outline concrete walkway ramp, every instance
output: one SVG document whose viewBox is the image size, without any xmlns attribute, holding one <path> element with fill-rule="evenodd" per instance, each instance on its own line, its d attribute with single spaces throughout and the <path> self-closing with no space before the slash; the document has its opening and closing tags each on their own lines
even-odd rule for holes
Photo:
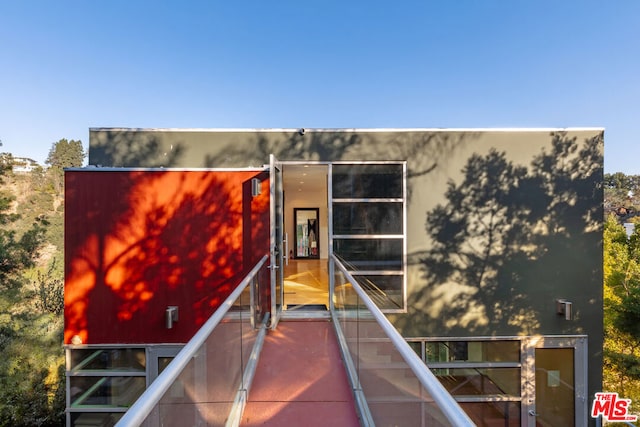
<svg viewBox="0 0 640 427">
<path fill-rule="evenodd" d="M 302 426 L 307 427 L 346 426 L 359 426 L 357 414 L 353 396 L 342 361 L 333 325 L 329 320 L 282 320 L 275 331 L 270 331 L 266 337 L 242 419 L 241 426 Z"/>
</svg>

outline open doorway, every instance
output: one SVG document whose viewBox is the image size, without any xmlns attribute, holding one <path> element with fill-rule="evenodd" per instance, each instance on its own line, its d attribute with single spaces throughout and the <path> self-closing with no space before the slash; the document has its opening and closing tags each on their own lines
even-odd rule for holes
<svg viewBox="0 0 640 427">
<path fill-rule="evenodd" d="M 329 305 L 328 248 L 329 237 L 328 192 L 327 184 L 328 164 L 293 162 L 282 162 L 284 205 L 285 260 L 284 271 L 284 307 L 286 311 L 301 310 L 327 310 Z"/>
<path fill-rule="evenodd" d="M 311 309 L 314 305 L 325 311 L 330 304 L 328 266 L 329 257 L 333 254 L 339 257 L 350 273 L 373 298 L 381 309 L 387 312 L 405 312 L 406 305 L 406 162 L 394 161 L 372 162 L 335 162 L 329 163 L 281 162 L 283 195 L 283 228 L 286 239 L 283 254 L 287 255 L 284 263 L 283 308 Z"/>
</svg>

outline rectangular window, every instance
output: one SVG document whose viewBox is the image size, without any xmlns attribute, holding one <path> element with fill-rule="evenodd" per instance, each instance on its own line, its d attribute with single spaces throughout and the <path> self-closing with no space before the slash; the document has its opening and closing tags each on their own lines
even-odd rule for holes
<svg viewBox="0 0 640 427">
<path fill-rule="evenodd" d="M 350 203 L 339 203 L 335 204 L 333 214 L 333 230 L 335 235 L 358 235 L 381 234 L 393 234 L 402 235 L 403 231 L 403 206 L 402 202 L 393 203 L 387 202 L 352 202 Z"/>
<path fill-rule="evenodd" d="M 120 370 L 144 373 L 146 368 L 146 357 L 144 348 L 118 348 L 116 349 L 77 349 L 70 352 L 70 367 L 72 372 L 107 370 Z"/>
<path fill-rule="evenodd" d="M 367 294 L 376 304 L 381 310 L 394 310 L 403 309 L 403 277 L 400 275 L 360 275 L 354 274 L 354 278 Z"/>
<path fill-rule="evenodd" d="M 111 425 L 122 416 L 127 409 L 137 400 L 147 387 L 147 350 L 143 347 L 97 348 L 90 348 L 67 349 L 67 392 L 69 404 L 68 410 L 70 426 L 97 425 Z"/>
<path fill-rule="evenodd" d="M 114 426 L 125 413 L 101 413 L 97 412 L 93 413 L 76 413 L 78 412 L 68 414 L 71 426 L 83 427 L 106 426 Z"/>
<path fill-rule="evenodd" d="M 110 407 L 114 408 L 130 407 L 144 391 L 146 387 L 146 377 L 122 376 L 74 376 L 70 378 L 70 387 L 71 393 L 70 398 L 72 408 Z"/>
<path fill-rule="evenodd" d="M 406 162 L 364 162 L 362 163 L 332 163 L 331 168 L 331 217 L 333 252 L 340 260 L 378 306 L 386 312 L 401 312 L 406 310 Z"/>
<path fill-rule="evenodd" d="M 514 362 L 518 363 L 520 360 L 520 345 L 519 341 L 511 340 L 497 340 L 495 341 L 439 341 L 427 342 L 425 345 L 427 363 L 442 362 L 451 362 L 455 361 L 464 362 Z"/>
<path fill-rule="evenodd" d="M 332 173 L 333 181 L 332 193 L 334 198 L 402 198 L 404 193 L 404 175 L 402 165 L 397 163 L 363 163 L 361 164 L 334 164 Z"/>
<path fill-rule="evenodd" d="M 473 421 L 481 425 L 488 423 L 511 426 L 520 426 L 522 402 L 522 345 L 520 339 L 462 340 L 440 340 L 410 339 L 410 345 L 422 358 L 449 393 L 457 400 Z"/>
<path fill-rule="evenodd" d="M 402 270 L 402 257 L 403 239 L 352 239 L 334 238 L 334 251 L 339 257 L 347 268 L 353 272 L 361 271 L 384 270 L 391 270 L 399 272 Z"/>
<path fill-rule="evenodd" d="M 438 376 L 441 382 L 450 393 L 455 396 L 466 396 L 489 395 L 496 396 L 500 395 L 509 396 L 520 396 L 520 368 L 455 368 L 447 370 L 447 374 Z"/>
<path fill-rule="evenodd" d="M 521 406 L 520 402 L 506 401 L 493 401 L 491 402 L 459 402 L 461 407 L 472 419 L 478 426 L 483 426 L 521 427 Z"/>
</svg>

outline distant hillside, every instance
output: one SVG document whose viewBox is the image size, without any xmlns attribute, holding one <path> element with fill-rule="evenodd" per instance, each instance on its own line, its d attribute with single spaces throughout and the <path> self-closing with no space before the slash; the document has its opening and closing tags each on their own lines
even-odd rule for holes
<svg viewBox="0 0 640 427">
<path fill-rule="evenodd" d="M 47 244 L 42 248 L 38 267 L 45 267 L 55 259 L 57 263 L 62 264 L 64 235 L 63 225 L 64 217 L 64 195 L 61 187 L 55 184 L 56 179 L 48 175 L 48 171 L 37 165 L 29 172 L 11 172 L 6 175 L 0 191 L 9 195 L 13 200 L 10 211 L 20 217 L 9 227 L 17 231 L 18 238 L 38 220 L 47 222 Z"/>
<path fill-rule="evenodd" d="M 61 169 L 46 169 L 31 162 L 15 161 L 10 154 L 0 152 L 0 406 L 0 426 L 56 426 L 64 424 L 65 393 L 64 354 L 62 344 L 63 322 L 63 228 L 64 207 Z"/>
</svg>

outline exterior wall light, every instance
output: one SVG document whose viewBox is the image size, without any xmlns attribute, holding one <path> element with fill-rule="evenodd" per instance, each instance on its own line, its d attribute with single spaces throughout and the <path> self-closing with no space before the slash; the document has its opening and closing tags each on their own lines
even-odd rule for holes
<svg viewBox="0 0 640 427">
<path fill-rule="evenodd" d="M 572 302 L 568 301 L 564 299 L 557 299 L 556 302 L 556 314 L 564 316 L 565 320 L 572 320 Z"/>
<path fill-rule="evenodd" d="M 255 197 L 261 194 L 261 185 L 262 181 L 260 179 L 256 178 L 252 178 L 251 181 L 251 193 L 252 197 Z"/>
<path fill-rule="evenodd" d="M 178 306 L 168 306 L 166 310 L 165 311 L 165 321 L 166 327 L 167 329 L 171 329 L 173 328 L 173 324 L 179 320 L 179 313 Z"/>
</svg>

